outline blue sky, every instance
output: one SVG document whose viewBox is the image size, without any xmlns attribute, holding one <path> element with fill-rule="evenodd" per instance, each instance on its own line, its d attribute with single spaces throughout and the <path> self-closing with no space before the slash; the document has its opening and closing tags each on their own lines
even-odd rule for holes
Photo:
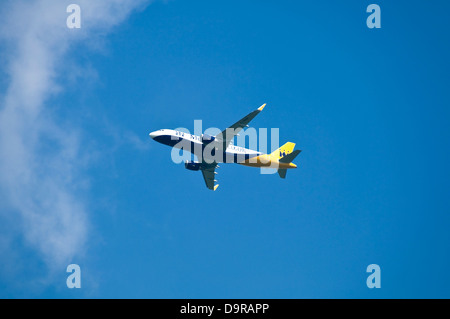
<svg viewBox="0 0 450 319">
<path fill-rule="evenodd" d="M 48 86 L 36 89 L 42 100 L 27 117 L 44 124 L 36 127 L 36 141 L 23 143 L 25 151 L 6 156 L 0 167 L 3 177 L 25 158 L 32 158 L 31 186 L 25 178 L 20 185 L 5 177 L 0 181 L 1 239 L 0 296 L 4 298 L 32 297 L 59 298 L 450 298 L 449 225 L 449 115 L 449 3 L 420 1 L 380 1 L 382 29 L 368 29 L 366 7 L 372 2 L 350 1 L 173 1 L 138 4 L 127 0 L 123 16 L 112 10 L 117 3 L 87 9 L 89 2 L 81 3 L 82 29 L 66 31 L 49 44 L 42 39 L 39 48 L 62 49 L 43 51 L 44 61 L 56 60 L 44 69 Z M 171 161 L 171 149 L 151 140 L 147 133 L 161 128 L 194 127 L 194 120 L 203 119 L 203 127 L 225 128 L 266 102 L 268 107 L 250 123 L 256 128 L 280 127 L 280 144 L 291 140 L 303 151 L 295 161 L 299 168 L 289 171 L 285 181 L 274 175 L 261 175 L 257 169 L 224 163 L 218 171 L 220 186 L 216 192 L 207 191 L 200 173 L 189 171 Z M 8 104 L 14 97 L 27 111 L 29 106 L 14 94 L 16 51 L 23 39 L 20 28 L 12 39 L 2 33 L 2 72 L 1 83 L 3 119 L 8 119 Z M 66 267 L 70 262 L 81 265 L 82 289 L 66 288 Z M 366 267 L 375 263 L 381 267 L 381 289 L 368 289 Z M 1 133 L 25 141 L 24 135 L 12 125 Z M 51 2 L 36 1 L 38 7 L 43 8 Z M 13 7 L 10 3 L 1 10 L 2 15 Z M 68 15 L 64 9 L 58 23 Z"/>
</svg>

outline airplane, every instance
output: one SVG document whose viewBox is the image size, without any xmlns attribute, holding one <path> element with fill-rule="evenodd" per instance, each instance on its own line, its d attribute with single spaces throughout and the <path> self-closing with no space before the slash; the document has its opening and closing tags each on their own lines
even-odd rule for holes
<svg viewBox="0 0 450 319">
<path fill-rule="evenodd" d="M 154 140 L 160 143 L 173 147 L 187 150 L 195 155 L 200 161 L 185 161 L 185 168 L 194 171 L 201 171 L 207 188 L 214 191 L 218 188 L 219 184 L 214 184 L 218 181 L 214 178 L 217 173 L 215 170 L 219 167 L 218 163 L 235 163 L 251 167 L 276 168 L 279 175 L 283 179 L 286 177 L 287 169 L 292 169 L 298 167 L 292 162 L 302 150 L 294 150 L 295 143 L 288 142 L 268 155 L 257 151 L 233 145 L 233 138 L 243 129 L 247 127 L 251 120 L 263 110 L 266 104 L 263 105 L 214 137 L 206 134 L 199 136 L 169 129 L 161 129 L 150 133 L 149 136 Z"/>
</svg>

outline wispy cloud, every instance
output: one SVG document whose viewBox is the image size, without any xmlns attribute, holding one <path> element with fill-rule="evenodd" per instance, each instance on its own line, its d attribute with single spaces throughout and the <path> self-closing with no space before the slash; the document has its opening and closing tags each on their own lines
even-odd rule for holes
<svg viewBox="0 0 450 319">
<path fill-rule="evenodd" d="M 43 0 L 15 0 L 2 3 L 0 10 L 1 25 L 0 29 L 2 72 L 5 78 L 0 104 L 0 201 L 0 220 L 17 223 L 24 242 L 35 250 L 50 268 L 66 265 L 85 250 L 89 232 L 89 218 L 88 205 L 83 201 L 84 181 L 88 178 L 83 173 L 86 155 L 81 147 L 83 136 L 79 129 L 72 126 L 69 130 L 57 121 L 57 116 L 54 112 L 50 100 L 64 89 L 59 79 L 64 76 L 65 64 L 75 45 L 83 41 L 95 43 L 94 38 L 102 36 L 125 19 L 134 10 L 142 8 L 149 2 L 140 0 L 81 0 L 65 1 Z M 82 9 L 82 29 L 67 29 L 66 24 L 66 6 L 76 2 Z M 131 136 L 132 142 L 141 143 Z M 10 241 L 2 239 L 3 244 Z"/>
</svg>

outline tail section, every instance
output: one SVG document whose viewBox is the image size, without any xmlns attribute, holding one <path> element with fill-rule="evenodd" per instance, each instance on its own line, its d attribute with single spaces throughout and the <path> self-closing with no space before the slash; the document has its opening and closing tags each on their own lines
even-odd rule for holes
<svg viewBox="0 0 450 319">
<path fill-rule="evenodd" d="M 270 154 L 270 157 L 274 158 L 278 160 L 287 155 L 292 153 L 294 149 L 296 143 L 288 142 Z"/>
<path fill-rule="evenodd" d="M 301 151 L 302 150 L 296 150 L 291 152 L 285 156 L 281 157 L 279 160 L 280 163 L 291 163 L 298 155 Z M 287 169 L 278 169 L 278 173 L 280 177 L 284 179 L 286 177 Z M 292 142 L 291 144 L 293 144 Z M 294 145 L 295 147 L 295 144 Z"/>
</svg>

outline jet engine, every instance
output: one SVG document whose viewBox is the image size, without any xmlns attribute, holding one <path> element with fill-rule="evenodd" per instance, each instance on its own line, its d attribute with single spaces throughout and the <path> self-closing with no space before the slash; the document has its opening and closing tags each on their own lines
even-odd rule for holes
<svg viewBox="0 0 450 319">
<path fill-rule="evenodd" d="M 196 171 L 198 171 L 200 169 L 201 163 L 193 161 L 185 161 L 185 168 L 189 170 Z"/>
</svg>

